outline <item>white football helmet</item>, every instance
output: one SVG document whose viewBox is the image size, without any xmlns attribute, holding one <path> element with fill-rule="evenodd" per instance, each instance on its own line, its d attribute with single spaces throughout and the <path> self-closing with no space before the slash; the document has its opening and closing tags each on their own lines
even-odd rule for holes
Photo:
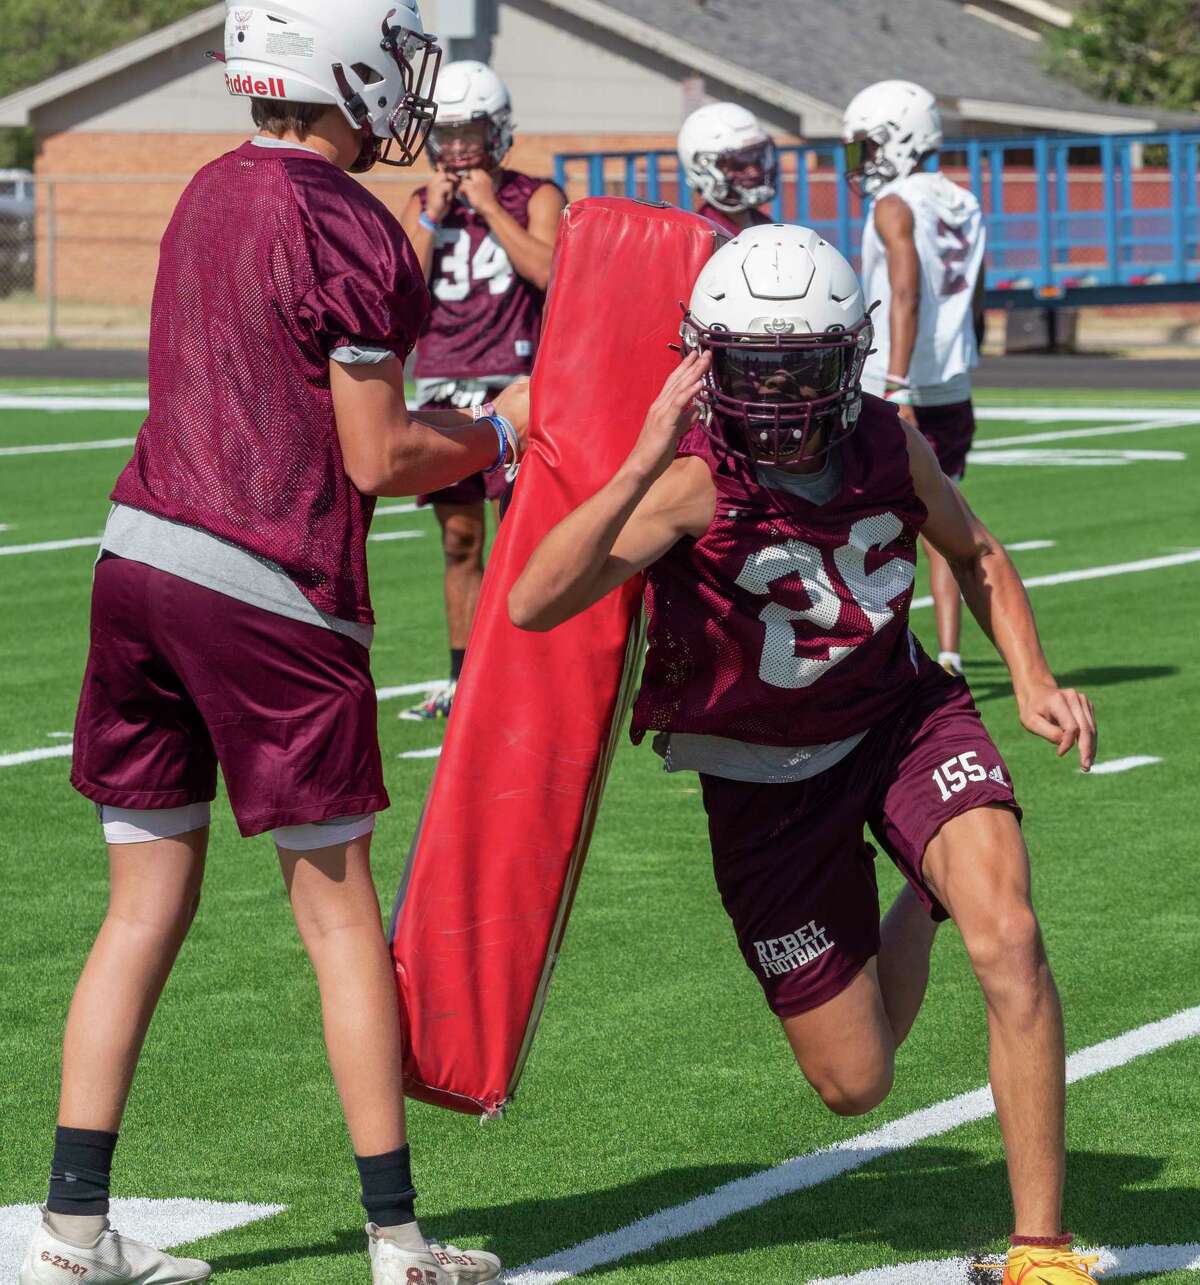
<svg viewBox="0 0 1200 1285">
<path fill-rule="evenodd" d="M 701 396 L 706 430 L 731 453 L 775 466 L 819 457 L 853 431 L 861 409 L 861 372 L 872 343 L 873 329 L 859 281 L 848 261 L 812 228 L 777 224 L 751 227 L 721 247 L 706 264 L 697 279 L 681 329 L 684 351 L 711 351 L 712 361 Z"/>
<path fill-rule="evenodd" d="M 712 103 L 697 109 L 685 120 L 678 137 L 678 152 L 681 166 L 692 188 L 707 202 L 719 210 L 732 213 L 757 207 L 774 198 L 777 186 L 778 164 L 775 144 L 750 111 L 734 103 Z"/>
<path fill-rule="evenodd" d="M 224 59 L 228 92 L 237 96 L 336 105 L 363 136 L 363 148 L 354 172 L 366 170 L 378 161 L 399 166 L 411 165 L 423 148 L 437 110 L 433 96 L 442 54 L 434 37 L 424 33 L 416 0 L 312 0 L 285 0 L 265 6 L 262 0 L 226 0 Z M 390 157 L 393 146 L 399 149 L 397 160 Z"/>
<path fill-rule="evenodd" d="M 429 142 L 430 155 L 434 162 L 455 171 L 499 166 L 512 146 L 514 125 L 509 92 L 501 78 L 485 64 L 471 59 L 448 63 L 441 71 L 436 90 L 438 109 L 437 121 Z"/>
<path fill-rule="evenodd" d="M 925 155 L 937 151 L 944 143 L 941 118 L 934 95 L 913 82 L 891 80 L 876 83 L 861 91 L 854 97 L 844 113 L 842 139 L 847 149 L 847 179 L 865 196 L 871 196 L 888 183 L 912 174 Z"/>
</svg>

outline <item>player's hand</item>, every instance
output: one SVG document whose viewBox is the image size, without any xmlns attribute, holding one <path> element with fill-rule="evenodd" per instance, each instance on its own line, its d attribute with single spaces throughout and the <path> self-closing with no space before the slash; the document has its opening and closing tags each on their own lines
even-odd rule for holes
<svg viewBox="0 0 1200 1285">
<path fill-rule="evenodd" d="M 1092 703 L 1084 694 L 1069 688 L 1063 689 L 1047 682 L 1017 696 L 1021 724 L 1029 731 L 1055 744 L 1060 758 L 1067 754 L 1074 744 L 1078 744 L 1081 770 L 1087 773 L 1093 765 L 1097 741 L 1097 729 Z"/>
<path fill-rule="evenodd" d="M 640 435 L 628 460 L 638 471 L 655 478 L 666 469 L 674 458 L 679 439 L 692 423 L 693 401 L 700 391 L 711 363 L 711 352 L 700 354 L 694 351 L 687 354 L 666 380 L 658 396 L 649 408 Z"/>
<path fill-rule="evenodd" d="M 514 381 L 502 390 L 495 398 L 493 403 L 498 413 L 508 419 L 513 425 L 519 436 L 523 454 L 526 447 L 530 412 L 530 380 L 526 376 Z"/>
<path fill-rule="evenodd" d="M 919 427 L 915 408 L 911 405 L 906 405 L 902 404 L 897 406 L 897 410 L 899 417 L 902 422 L 915 428 Z"/>
<path fill-rule="evenodd" d="M 499 208 L 494 183 L 490 173 L 483 169 L 471 169 L 461 176 L 459 187 L 459 193 L 478 214 L 485 217 Z"/>
<path fill-rule="evenodd" d="M 460 187 L 460 176 L 447 170 L 437 169 L 426 186 L 426 212 L 432 221 L 440 223 L 451 209 Z"/>
</svg>

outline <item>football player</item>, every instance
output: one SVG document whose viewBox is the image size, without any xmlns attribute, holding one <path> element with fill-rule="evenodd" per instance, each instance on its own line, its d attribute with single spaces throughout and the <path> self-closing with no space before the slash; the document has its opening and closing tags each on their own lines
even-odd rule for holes
<svg viewBox="0 0 1200 1285">
<path fill-rule="evenodd" d="M 1010 668 L 1022 725 L 1090 769 L 1097 740 L 1093 710 L 1084 694 L 1058 686 L 1042 651 L 1026 593 L 1010 559 L 940 468 L 925 438 L 859 385 L 873 330 L 858 281 L 846 260 L 809 228 L 777 225 L 745 231 L 714 253 L 696 283 L 682 327 L 684 359 L 663 386 L 624 465 L 601 490 L 545 536 L 510 593 L 510 617 L 520 627 L 544 631 L 586 609 L 633 574 L 645 571 L 649 651 L 632 721 L 635 742 L 651 731 L 667 771 L 699 772 L 717 883 L 741 948 L 804 1073 L 831 1111 L 852 1116 L 875 1108 L 891 1090 L 895 1054 L 922 1002 L 935 923 L 950 916 L 957 924 L 986 999 L 991 1045 L 989 1069 L 1008 1160 L 1016 1222 L 1009 1268 L 1014 1281 L 1032 1261 L 1038 1279 L 1059 1285 L 1086 1280 L 1087 1267 L 1062 1233 L 1064 1059 L 1061 1011 L 1030 896 L 1029 865 L 1011 780 L 964 683 L 928 659 L 908 627 L 919 533 L 947 558 L 975 615 Z M 865 823 L 908 882 L 881 926 L 872 849 L 862 839 Z"/>
<path fill-rule="evenodd" d="M 978 363 L 977 322 L 983 315 L 985 232 L 979 203 L 974 194 L 927 166 L 943 143 L 941 119 L 934 97 L 919 85 L 902 81 L 882 81 L 861 91 L 845 110 L 843 126 L 849 181 L 870 204 L 866 215 L 862 252 L 863 285 L 869 298 L 882 300 L 876 319 L 876 351 L 867 359 L 863 387 L 896 403 L 902 420 L 919 428 L 929 441 L 946 476 L 961 482 L 975 429 L 970 372 Z M 926 541 L 941 663 L 952 673 L 961 673 L 960 636 L 961 598 L 952 571 L 943 557 Z"/>
<path fill-rule="evenodd" d="M 771 222 L 759 207 L 773 200 L 777 190 L 778 164 L 775 144 L 751 112 L 735 103 L 709 103 L 688 115 L 677 138 L 680 163 L 695 196 L 699 198 L 698 211 L 733 236 L 745 228 Z"/>
<path fill-rule="evenodd" d="M 557 224 L 566 199 L 554 183 L 503 167 L 514 138 L 510 94 L 497 73 L 478 61 L 457 61 L 443 67 L 437 87 L 438 114 L 428 148 L 437 169 L 428 184 L 413 194 L 401 218 L 430 286 L 433 308 L 426 328 L 418 341 L 414 371 L 419 405 L 429 408 L 470 408 L 485 405 L 507 384 L 532 370 Z M 505 475 L 479 473 L 453 485 L 421 496 L 417 502 L 432 505 L 441 529 L 444 558 L 444 589 L 450 659 L 448 682 L 399 717 L 410 719 L 441 719 L 449 716 L 482 581 L 486 500 L 500 501 L 508 490 Z"/>
<path fill-rule="evenodd" d="M 131 461 L 118 478 L 93 582 L 91 644 L 76 721 L 72 785 L 96 805 L 109 855 L 110 905 L 75 992 L 66 1026 L 60 1107 L 47 1206 L 19 1273 L 21 1285 L 77 1280 L 166 1284 L 207 1280 L 208 1264 L 174 1257 L 126 1238 L 107 1224 L 111 1162 L 135 1067 L 155 1006 L 199 904 L 218 763 L 242 835 L 271 834 L 301 937 L 318 979 L 329 1059 L 358 1164 L 374 1285 L 449 1285 L 497 1278 L 496 1258 L 426 1242 L 417 1222 L 404 1115 L 398 999 L 368 857 L 376 813 L 388 806 L 377 736 L 365 543 L 376 495 L 409 495 L 515 462 L 521 439 L 508 418 L 449 411 L 409 417 L 404 398 L 404 361 L 428 314 L 427 284 L 398 221 L 350 175 L 378 162 L 411 165 L 426 141 L 440 50 L 422 28 L 415 0 L 290 0 L 265 7 L 256 0 L 230 0 L 224 49 L 230 93 L 249 97 L 258 135 L 200 170 L 181 197 L 162 241 L 150 335 L 150 407 Z M 520 424 L 524 390 L 515 386 L 502 402 Z"/>
</svg>

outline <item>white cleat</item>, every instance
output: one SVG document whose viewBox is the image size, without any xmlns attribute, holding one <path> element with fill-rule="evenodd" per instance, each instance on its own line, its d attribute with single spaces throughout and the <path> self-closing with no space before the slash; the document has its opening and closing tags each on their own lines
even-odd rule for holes
<svg viewBox="0 0 1200 1285">
<path fill-rule="evenodd" d="M 19 1285 L 71 1285 L 84 1280 L 89 1285 L 182 1285 L 209 1280 L 212 1267 L 200 1260 L 175 1258 L 151 1247 L 132 1240 L 109 1228 L 102 1232 L 94 1245 L 85 1249 L 59 1239 L 43 1220 L 34 1236 L 20 1270 Z"/>
<path fill-rule="evenodd" d="M 473 1285 L 498 1279 L 503 1266 L 497 1256 L 478 1250 L 460 1250 L 453 1246 L 429 1242 L 425 1251 L 414 1251 L 402 1248 L 389 1240 L 379 1237 L 377 1227 L 371 1223 L 367 1228 L 373 1285 Z"/>
</svg>

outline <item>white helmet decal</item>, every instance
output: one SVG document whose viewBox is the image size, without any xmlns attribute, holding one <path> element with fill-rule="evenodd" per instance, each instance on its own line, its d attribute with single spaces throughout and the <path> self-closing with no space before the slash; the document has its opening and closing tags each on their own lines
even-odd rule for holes
<svg viewBox="0 0 1200 1285">
<path fill-rule="evenodd" d="M 865 196 L 873 196 L 888 183 L 906 177 L 914 171 L 924 156 L 939 149 L 943 142 L 941 117 L 934 96 L 927 90 L 912 82 L 893 80 L 874 83 L 856 95 L 844 112 L 842 138 L 847 147 L 847 178 Z"/>
<path fill-rule="evenodd" d="M 680 164 L 691 186 L 705 202 L 720 210 L 730 213 L 757 207 L 773 199 L 776 192 L 778 166 L 774 143 L 751 112 L 735 103 L 710 103 L 696 110 L 685 120 L 678 138 Z M 721 167 L 744 153 L 753 167 L 762 173 L 757 183 L 740 184 Z"/>
<path fill-rule="evenodd" d="M 283 0 L 265 7 L 261 0 L 226 0 L 225 50 L 226 86 L 232 95 L 336 105 L 350 123 L 363 133 L 364 147 L 356 170 L 366 169 L 377 160 L 396 165 L 410 165 L 421 152 L 437 110 L 433 97 L 441 54 L 434 37 L 425 35 L 416 0 L 338 0 L 336 7 L 325 0 Z M 400 157 L 393 161 L 388 154 L 396 146 Z"/>
<path fill-rule="evenodd" d="M 779 224 L 749 228 L 721 247 L 704 266 L 696 282 L 681 330 L 685 350 L 710 351 L 713 358 L 701 397 L 706 428 L 728 451 L 776 465 L 819 456 L 853 431 L 861 409 L 861 372 L 874 334 L 858 278 L 845 258 L 812 228 Z"/>
<path fill-rule="evenodd" d="M 444 65 L 439 76 L 436 94 L 438 109 L 437 123 L 429 142 L 430 154 L 435 163 L 441 163 L 445 149 L 445 139 L 455 128 L 481 121 L 487 121 L 486 139 L 482 147 L 491 166 L 498 166 L 512 147 L 514 125 L 509 92 L 501 78 L 489 66 L 474 60 L 461 60 Z M 443 131 L 439 140 L 438 129 Z"/>
</svg>

